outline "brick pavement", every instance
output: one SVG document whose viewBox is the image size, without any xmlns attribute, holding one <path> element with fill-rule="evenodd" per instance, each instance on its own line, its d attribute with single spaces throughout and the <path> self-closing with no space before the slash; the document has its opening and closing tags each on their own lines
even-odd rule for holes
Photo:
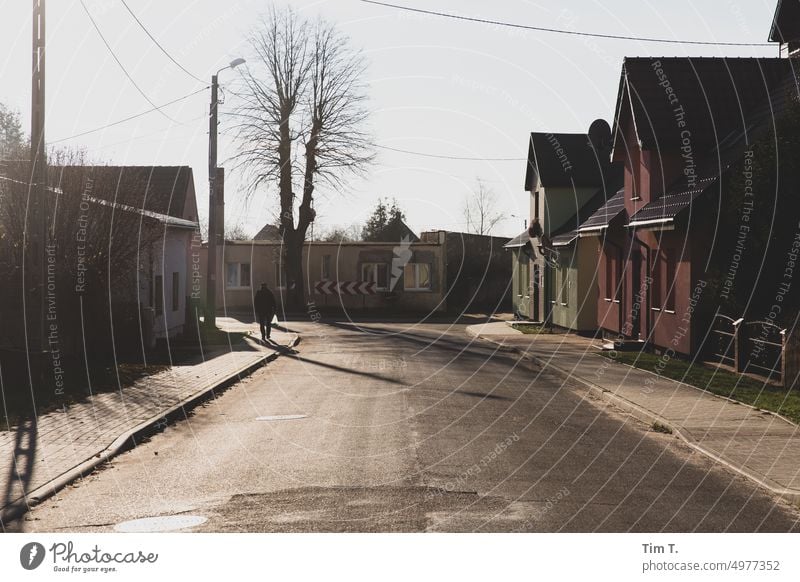
<svg viewBox="0 0 800 582">
<path fill-rule="evenodd" d="M 727 466 L 787 499 L 796 503 L 800 502 L 800 427 L 781 416 L 753 408 L 683 383 L 666 378 L 655 373 L 612 361 L 598 354 L 600 341 L 569 334 L 522 334 L 502 321 L 468 327 L 469 334 L 513 349 L 598 391 L 605 399 L 623 407 L 636 416 L 649 422 L 657 420 L 673 429 L 689 444 Z"/>
<path fill-rule="evenodd" d="M 276 349 L 247 338 L 235 347 L 219 347 L 187 362 L 138 381 L 133 385 L 120 391 L 97 394 L 79 403 L 40 416 L 35 420 L 0 433 L 0 513 L 8 504 L 22 505 L 47 495 L 50 485 L 68 478 L 89 461 L 103 457 L 118 439 L 136 429 L 166 421 L 162 418 L 168 410 L 219 385 L 224 381 L 278 353 Z M 253 337 L 258 335 L 257 325 L 228 318 L 218 318 L 218 326 L 229 331 L 254 330 Z M 296 334 L 273 330 L 273 338 L 280 345 L 287 345 L 296 338 Z"/>
</svg>

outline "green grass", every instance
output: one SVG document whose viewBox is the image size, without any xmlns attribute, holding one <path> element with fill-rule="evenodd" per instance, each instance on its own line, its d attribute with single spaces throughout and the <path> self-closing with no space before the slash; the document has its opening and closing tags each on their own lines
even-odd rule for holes
<svg viewBox="0 0 800 582">
<path fill-rule="evenodd" d="M 609 352 L 601 352 L 604 356 L 619 362 L 656 373 L 664 377 L 679 381 L 752 406 L 756 408 L 781 414 L 796 423 L 800 423 L 800 390 L 787 391 L 781 387 L 701 363 L 694 363 L 674 358 L 664 362 L 660 356 L 654 354 L 634 352 L 616 352 L 616 357 L 612 358 Z"/>
<path fill-rule="evenodd" d="M 540 324 L 520 322 L 515 322 L 511 324 L 513 328 L 525 334 L 553 334 L 552 328 L 544 326 Z"/>
</svg>

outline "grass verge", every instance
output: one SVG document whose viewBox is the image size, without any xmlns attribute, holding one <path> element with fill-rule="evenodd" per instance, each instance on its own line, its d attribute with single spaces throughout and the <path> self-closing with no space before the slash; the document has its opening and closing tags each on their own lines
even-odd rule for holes
<svg viewBox="0 0 800 582">
<path fill-rule="evenodd" d="M 539 324 L 531 323 L 519 322 L 515 322 L 511 324 L 512 328 L 521 332 L 524 334 L 553 334 L 552 328 Z"/>
<path fill-rule="evenodd" d="M 616 357 L 612 357 L 608 351 L 600 354 L 621 363 L 652 372 L 660 371 L 659 375 L 688 384 L 731 399 L 765 410 L 780 414 L 800 425 L 800 390 L 789 391 L 777 386 L 706 364 L 675 359 L 666 360 L 662 357 L 654 354 L 634 352 L 616 352 Z"/>
</svg>

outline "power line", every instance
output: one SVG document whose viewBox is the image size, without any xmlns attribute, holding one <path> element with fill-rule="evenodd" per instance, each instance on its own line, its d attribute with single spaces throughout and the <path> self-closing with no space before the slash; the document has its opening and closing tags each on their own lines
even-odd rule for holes
<svg viewBox="0 0 800 582">
<path fill-rule="evenodd" d="M 517 24 L 513 23 L 465 16 L 404 6 L 373 0 L 360 0 L 361 2 L 406 11 L 478 23 L 528 30 L 569 35 L 609 39 L 659 43 L 694 45 L 748 47 L 769 47 L 774 45 L 768 43 L 747 43 L 725 42 L 683 40 L 646 37 L 641 37 L 585 32 Z"/>
<path fill-rule="evenodd" d="M 47 143 L 51 144 L 59 143 L 101 131 L 108 128 L 130 121 L 166 107 L 189 98 L 210 88 L 207 86 L 193 92 L 163 104 L 131 116 L 116 121 L 105 125 L 76 134 L 56 140 Z M 182 125 L 179 121 L 178 123 Z"/>
<path fill-rule="evenodd" d="M 206 82 L 190 72 L 175 59 L 159 42 L 149 31 L 128 5 L 125 0 L 120 0 L 126 9 L 137 23 L 158 48 L 162 51 L 162 53 L 166 56 L 178 67 L 185 73 L 192 78 L 202 83 Z"/>
<path fill-rule="evenodd" d="M 473 157 L 468 157 L 448 155 L 434 154 L 384 146 L 376 144 L 371 144 L 375 147 L 396 152 L 420 156 L 441 159 L 472 161 L 526 161 L 528 158 L 495 158 Z"/>
<path fill-rule="evenodd" d="M 98 151 L 126 144 L 130 143 L 130 142 L 142 140 L 150 137 L 164 133 L 171 130 L 177 126 L 172 125 L 146 134 L 132 137 L 127 139 L 93 148 L 93 151 Z M 207 118 L 207 114 L 204 114 L 186 121 L 181 125 L 184 125 Z"/>
<path fill-rule="evenodd" d="M 177 121 L 173 119 L 166 114 L 149 98 L 135 81 L 121 62 L 112 49 L 87 7 L 84 0 L 80 0 L 82 6 L 90 21 L 111 55 L 129 80 L 143 97 L 157 110 L 164 116 L 177 124 Z"/>
</svg>

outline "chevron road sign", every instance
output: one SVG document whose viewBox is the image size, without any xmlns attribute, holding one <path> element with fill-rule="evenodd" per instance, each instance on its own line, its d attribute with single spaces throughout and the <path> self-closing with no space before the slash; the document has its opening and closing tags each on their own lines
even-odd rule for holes
<svg viewBox="0 0 800 582">
<path fill-rule="evenodd" d="M 332 295 L 336 294 L 341 295 L 375 295 L 375 282 L 357 281 L 317 281 L 314 286 L 315 292 L 318 294 Z"/>
</svg>

